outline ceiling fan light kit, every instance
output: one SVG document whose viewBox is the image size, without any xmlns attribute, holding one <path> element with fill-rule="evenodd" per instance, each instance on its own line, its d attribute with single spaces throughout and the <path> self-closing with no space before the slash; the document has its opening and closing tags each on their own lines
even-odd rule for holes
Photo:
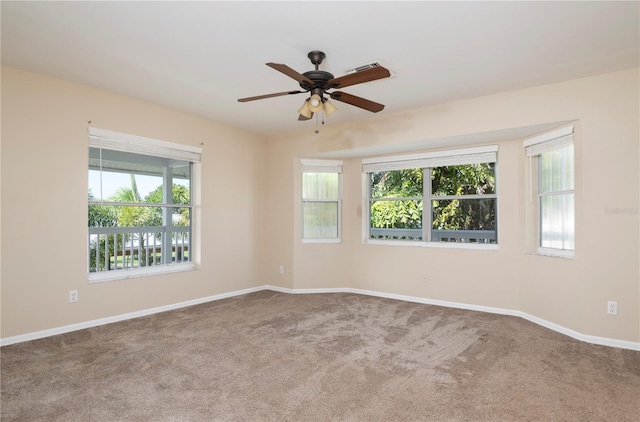
<svg viewBox="0 0 640 422">
<path fill-rule="evenodd" d="M 324 112 L 327 117 L 328 117 L 336 111 L 337 111 L 337 109 L 334 104 L 327 99 L 324 99 Z"/>
<path fill-rule="evenodd" d="M 313 94 L 310 98 L 309 103 L 309 107 L 312 112 L 318 112 L 322 110 L 323 109 L 323 105 L 322 100 L 319 94 Z"/>
<path fill-rule="evenodd" d="M 270 63 L 265 64 L 297 81 L 303 90 L 289 91 L 244 98 L 238 99 L 239 103 L 287 95 L 306 93 L 310 94 L 298 111 L 299 115 L 298 120 L 302 121 L 311 119 L 314 113 L 322 111 L 328 117 L 338 109 L 323 95 L 325 94 L 331 98 L 374 113 L 384 109 L 384 105 L 353 95 L 338 91 L 329 92 L 329 90 L 336 89 L 384 78 L 391 77 L 389 70 L 381 66 L 371 68 L 335 78 L 333 74 L 325 71 L 319 70 L 319 66 L 327 55 L 320 51 L 311 51 L 307 56 L 316 69 L 301 74 L 284 64 Z"/>
<path fill-rule="evenodd" d="M 312 117 L 312 113 L 310 108 L 309 105 L 309 99 L 305 100 L 303 104 L 298 111 L 299 114 L 307 119 L 309 119 Z"/>
</svg>

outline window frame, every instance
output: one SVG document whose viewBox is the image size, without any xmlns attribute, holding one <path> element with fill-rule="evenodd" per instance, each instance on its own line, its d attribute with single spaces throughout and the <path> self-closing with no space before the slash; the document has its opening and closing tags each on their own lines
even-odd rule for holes
<svg viewBox="0 0 640 422">
<path fill-rule="evenodd" d="M 484 146 L 406 155 L 363 159 L 363 207 L 366 211 L 366 217 L 362 219 L 363 244 L 428 247 L 460 249 L 498 250 L 499 246 L 497 236 L 498 230 L 498 145 L 488 145 Z M 422 219 L 422 239 L 418 240 L 386 239 L 371 239 L 371 207 L 372 201 L 382 199 L 371 197 L 371 173 L 378 171 L 387 171 L 422 168 L 423 182 L 423 190 L 422 197 L 416 198 L 423 202 Z M 484 199 L 495 199 L 495 227 L 496 243 L 458 242 L 432 241 L 433 223 L 433 201 L 451 199 Z M 496 182 L 495 193 L 486 195 L 434 196 L 432 190 L 431 172 L 433 168 L 486 162 L 494 163 L 494 175 Z M 414 199 L 414 197 L 408 197 L 400 199 Z M 384 198 L 387 200 L 396 198 Z"/>
<path fill-rule="evenodd" d="M 536 211 L 535 215 L 536 233 L 536 251 L 539 255 L 571 259 L 575 258 L 575 248 L 576 244 L 575 235 L 575 193 L 576 189 L 575 184 L 575 155 L 574 126 L 570 125 L 531 138 L 524 141 L 525 153 L 529 159 L 530 201 L 533 201 L 533 197 L 535 192 L 536 202 L 535 207 Z M 542 245 L 543 216 L 542 215 L 542 197 L 573 195 L 573 219 L 574 249 L 556 248 Z M 573 161 L 572 165 L 573 169 L 573 189 L 552 190 L 545 192 L 541 192 L 542 181 L 541 158 L 542 154 L 548 152 L 557 151 L 568 146 L 573 146 Z M 567 232 L 563 230 L 562 234 L 563 240 Z M 536 171 L 536 177 L 534 178 L 533 173 L 534 167 Z"/>
<path fill-rule="evenodd" d="M 135 206 L 161 207 L 165 219 L 171 207 L 189 208 L 189 225 L 187 230 L 189 254 L 188 261 L 174 262 L 129 268 L 99 271 L 90 271 L 91 247 L 87 247 L 87 274 L 89 283 L 141 277 L 160 274 L 194 270 L 199 256 L 196 246 L 198 240 L 196 218 L 194 214 L 196 200 L 200 160 L 202 148 L 169 142 L 94 128 L 89 128 L 89 149 L 96 148 L 100 150 L 100 161 L 102 161 L 102 151 L 107 150 L 141 155 L 156 159 L 161 158 L 182 161 L 189 164 L 189 204 L 158 203 L 148 204 L 105 201 L 101 192 L 98 200 L 88 200 L 86 205 Z M 164 172 L 162 177 L 163 195 L 166 199 L 166 189 L 173 186 L 173 176 L 170 170 Z M 93 227 L 104 234 L 112 231 L 117 232 L 119 225 L 115 227 Z M 162 228 L 169 227 L 172 232 L 175 225 L 171 222 L 167 225 L 163 223 Z M 87 240 L 91 242 L 91 227 L 87 227 Z M 182 237 L 182 247 L 184 252 L 184 237 Z M 166 262 L 166 255 L 161 259 Z M 87 170 L 92 170 L 90 164 Z M 133 252 L 136 246 L 131 246 Z"/>
<path fill-rule="evenodd" d="M 301 243 L 306 244 L 321 244 L 342 243 L 342 207 L 343 185 L 343 160 L 307 159 L 300 159 L 300 171 L 301 183 L 300 187 L 301 233 Z M 305 213 L 305 204 L 310 203 L 335 203 L 337 207 L 337 225 L 336 229 L 337 237 L 325 238 L 319 238 L 305 237 L 305 223 L 304 219 Z M 305 184 L 301 181 L 304 177 L 304 173 L 334 173 L 338 175 L 338 195 L 337 199 L 326 199 L 322 198 L 306 199 L 303 190 Z"/>
<path fill-rule="evenodd" d="M 429 231 L 426 233 L 428 242 L 438 242 L 432 240 L 433 234 L 433 201 L 440 200 L 456 200 L 460 201 L 464 200 L 483 199 L 495 199 L 494 211 L 495 219 L 494 223 L 495 243 L 476 243 L 483 245 L 498 245 L 498 167 L 497 156 L 495 161 L 493 162 L 494 166 L 493 172 L 496 183 L 494 193 L 478 195 L 479 194 L 467 195 L 451 195 L 437 196 L 433 193 L 431 179 L 432 172 L 435 167 L 425 168 L 424 171 L 425 175 L 424 176 L 425 190 L 428 190 L 428 197 L 430 210 L 427 214 L 429 219 L 423 225 L 423 229 Z M 423 211 L 423 219 L 425 214 Z"/>
</svg>

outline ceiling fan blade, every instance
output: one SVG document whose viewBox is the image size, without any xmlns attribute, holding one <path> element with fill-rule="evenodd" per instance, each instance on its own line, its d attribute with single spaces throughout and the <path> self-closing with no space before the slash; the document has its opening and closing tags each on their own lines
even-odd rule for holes
<svg viewBox="0 0 640 422">
<path fill-rule="evenodd" d="M 276 93 L 257 96 L 238 99 L 238 102 L 245 102 L 263 99 L 275 97 L 280 96 L 295 94 L 307 92 L 308 91 L 285 91 L 287 92 L 282 92 Z"/>
<path fill-rule="evenodd" d="M 299 121 L 303 121 L 310 120 L 312 118 L 313 118 L 314 113 L 311 113 L 311 117 L 308 117 L 308 118 L 300 114 L 298 119 Z"/>
<path fill-rule="evenodd" d="M 327 84 L 330 88 L 342 88 L 353 85 L 371 81 L 388 77 L 390 77 L 390 73 L 389 70 L 383 67 L 379 66 L 362 71 L 353 73 L 337 78 L 329 80 Z"/>
<path fill-rule="evenodd" d="M 284 64 L 272 63 L 270 62 L 265 64 L 271 67 L 276 70 L 294 79 L 300 83 L 303 83 L 310 86 L 310 87 L 314 85 L 314 82 L 305 76 Z"/>
<path fill-rule="evenodd" d="M 330 93 L 332 99 L 346 103 L 369 111 L 376 113 L 384 109 L 384 105 L 353 95 L 338 91 Z"/>
</svg>

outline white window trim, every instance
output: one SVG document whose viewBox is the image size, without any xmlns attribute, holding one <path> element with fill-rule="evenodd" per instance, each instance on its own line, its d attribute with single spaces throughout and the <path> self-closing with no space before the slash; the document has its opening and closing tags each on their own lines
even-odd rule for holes
<svg viewBox="0 0 640 422">
<path fill-rule="evenodd" d="M 343 172 L 343 160 L 300 159 L 301 168 L 300 175 L 304 173 L 338 173 L 338 197 L 337 201 L 333 200 L 328 200 L 325 202 L 337 202 L 338 209 L 337 216 L 337 237 L 333 238 L 304 238 L 304 215 L 303 208 L 305 200 L 300 197 L 301 215 L 301 244 L 337 244 L 342 243 L 342 210 L 343 180 L 342 174 Z M 319 200 L 307 200 L 310 202 L 323 202 Z"/>
<path fill-rule="evenodd" d="M 541 152 L 534 152 L 533 146 L 538 146 L 543 148 L 543 143 L 552 146 L 547 149 L 542 149 L 538 150 L 544 152 L 553 149 L 559 148 L 562 146 L 556 146 L 558 140 L 563 139 L 570 135 L 573 136 L 574 127 L 571 125 L 529 138 L 523 141 L 523 145 L 527 150 L 527 156 L 535 155 L 539 155 Z M 572 143 L 572 137 L 570 143 Z"/>
<path fill-rule="evenodd" d="M 191 244 L 193 256 L 190 262 L 131 269 L 120 269 L 111 271 L 89 272 L 87 267 L 88 283 L 94 283 L 135 278 L 195 270 L 199 261 L 199 239 L 197 219 L 194 211 L 199 200 L 200 171 L 199 167 L 203 148 L 170 142 L 102 129 L 89 127 L 88 131 L 89 137 L 89 147 L 102 148 L 118 151 L 129 152 L 188 161 L 192 162 L 191 189 L 192 203 L 190 207 L 192 211 L 191 220 Z"/>
<path fill-rule="evenodd" d="M 457 165 L 482 163 L 489 162 L 497 162 L 497 156 L 498 146 L 496 145 L 458 149 L 417 154 L 371 158 L 362 159 L 363 173 L 368 173 L 380 171 L 389 171 L 416 168 L 428 168 Z"/>
<path fill-rule="evenodd" d="M 301 243 L 306 244 L 331 244 L 342 243 L 341 237 L 337 237 L 339 238 L 303 238 L 301 239 Z M 340 226 L 339 229 L 340 231 Z"/>
<path fill-rule="evenodd" d="M 539 157 L 542 153 L 565 147 L 570 145 L 574 145 L 573 134 L 574 136 L 574 125 L 570 125 L 523 140 L 523 145 L 525 149 L 526 156 L 529 157 L 529 182 L 530 200 L 532 203 L 534 190 L 533 183 L 533 157 Z M 575 259 L 575 250 L 550 248 L 540 246 L 541 240 L 541 235 L 540 198 L 540 194 L 537 195 L 536 214 L 537 218 L 536 239 L 537 246 L 536 247 L 537 255 L 552 257 L 571 259 Z M 575 168 L 575 154 L 574 156 L 574 170 Z M 571 192 L 575 193 L 575 188 Z M 539 181 L 535 182 L 539 185 Z"/>
<path fill-rule="evenodd" d="M 89 129 L 90 145 L 92 147 L 108 149 L 118 151 L 136 153 L 161 157 L 187 160 L 196 163 L 200 162 L 202 148 L 188 145 L 170 142 L 117 132 L 90 127 Z"/>
<path fill-rule="evenodd" d="M 301 167 L 301 173 L 343 173 L 343 162 L 340 160 L 329 160 L 307 159 L 300 159 Z"/>
<path fill-rule="evenodd" d="M 429 168 L 445 166 L 482 163 L 491 162 L 495 163 L 496 193 L 487 197 L 498 199 L 498 160 L 497 153 L 499 149 L 498 145 L 483 146 L 415 154 L 369 158 L 362 159 L 362 187 L 362 198 L 363 208 L 366 212 L 362 219 L 362 243 L 370 245 L 402 246 L 451 249 L 483 250 L 487 251 L 499 250 L 499 244 L 458 243 L 454 242 L 436 242 L 425 239 L 418 241 L 370 239 L 370 226 L 371 212 L 369 203 L 370 197 L 368 190 L 369 184 L 367 173 L 379 171 L 389 171 L 413 168 Z M 496 233 L 498 222 L 498 210 L 496 210 Z M 425 199 L 430 201 L 434 198 L 429 191 L 429 197 Z"/>
<path fill-rule="evenodd" d="M 117 270 L 89 273 L 89 283 L 95 283 L 136 278 L 181 272 L 192 271 L 196 269 L 195 263 L 191 262 L 182 263 L 132 269 L 119 269 Z"/>
<path fill-rule="evenodd" d="M 537 254 L 540 255 L 545 256 L 562 258 L 571 259 L 575 259 L 575 250 L 565 250 L 543 247 L 537 247 Z"/>
<path fill-rule="evenodd" d="M 490 251 L 499 250 L 499 244 L 458 243 L 454 242 L 446 242 L 420 241 L 392 240 L 368 239 L 364 239 L 363 244 L 373 245 L 394 246 L 419 247 L 428 248 L 453 249 L 480 250 Z"/>
</svg>

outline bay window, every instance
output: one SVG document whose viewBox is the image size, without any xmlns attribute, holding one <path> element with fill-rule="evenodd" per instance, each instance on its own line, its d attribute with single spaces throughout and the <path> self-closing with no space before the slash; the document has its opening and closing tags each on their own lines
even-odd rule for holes
<svg viewBox="0 0 640 422">
<path fill-rule="evenodd" d="M 431 153 L 367 159 L 363 160 L 363 171 L 366 175 L 366 187 L 368 194 L 368 209 L 367 239 L 371 240 L 469 244 L 497 244 L 497 205 L 496 174 L 497 146 L 489 146 Z"/>
</svg>

